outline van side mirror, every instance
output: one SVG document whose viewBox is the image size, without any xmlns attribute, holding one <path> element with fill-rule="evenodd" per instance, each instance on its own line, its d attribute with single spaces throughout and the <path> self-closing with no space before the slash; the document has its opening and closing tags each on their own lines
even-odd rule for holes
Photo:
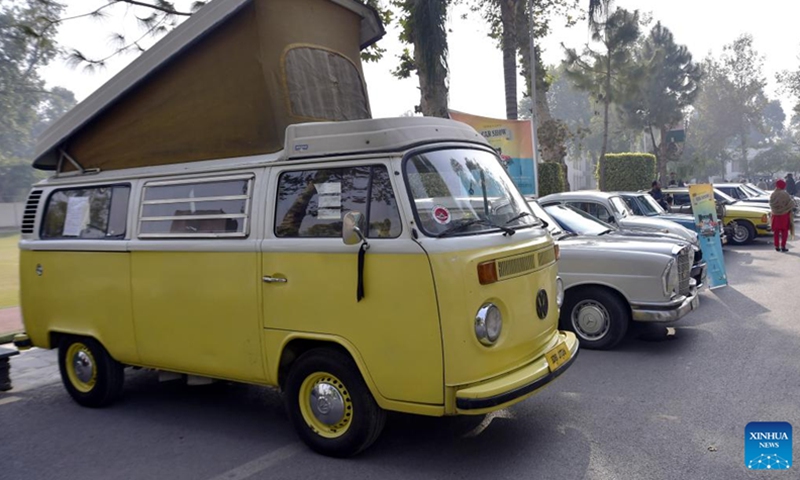
<svg viewBox="0 0 800 480">
<path fill-rule="evenodd" d="M 343 219 L 342 237 L 343 241 L 346 245 L 353 245 L 366 241 L 363 231 L 365 220 L 363 214 L 357 211 L 351 211 L 346 213 Z"/>
</svg>

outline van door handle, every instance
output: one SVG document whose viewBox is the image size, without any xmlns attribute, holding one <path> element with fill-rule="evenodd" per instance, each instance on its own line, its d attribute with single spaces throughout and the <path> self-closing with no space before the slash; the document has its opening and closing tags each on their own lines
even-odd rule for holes
<svg viewBox="0 0 800 480">
<path fill-rule="evenodd" d="M 265 276 L 261 279 L 266 283 L 287 283 L 288 279 L 284 278 L 280 278 L 268 276 Z"/>
</svg>

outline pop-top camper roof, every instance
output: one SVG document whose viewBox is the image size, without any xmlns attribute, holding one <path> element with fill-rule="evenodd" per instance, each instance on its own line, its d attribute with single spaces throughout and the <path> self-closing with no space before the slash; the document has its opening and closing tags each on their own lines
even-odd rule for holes
<svg viewBox="0 0 800 480">
<path fill-rule="evenodd" d="M 49 128 L 39 140 L 33 166 L 38 169 L 65 171 L 97 169 L 106 170 L 270 153 L 282 150 L 286 126 L 300 122 L 365 119 L 371 116 L 360 60 L 360 50 L 378 41 L 385 33 L 377 11 L 356 0 L 212 0 Z"/>
</svg>

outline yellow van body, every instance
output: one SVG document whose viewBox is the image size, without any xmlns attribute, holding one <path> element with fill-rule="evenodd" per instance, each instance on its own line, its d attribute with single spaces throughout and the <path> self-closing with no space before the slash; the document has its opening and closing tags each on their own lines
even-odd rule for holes
<svg viewBox="0 0 800 480">
<path fill-rule="evenodd" d="M 473 130 L 456 122 L 428 119 L 396 119 L 392 125 L 398 139 L 385 139 L 385 121 L 348 122 L 361 147 L 379 150 L 328 154 L 314 142 L 317 124 L 302 136 L 304 125 L 290 127 L 289 145 L 305 145 L 303 157 L 281 154 L 102 172 L 92 175 L 55 176 L 35 186 L 28 202 L 20 247 L 21 302 L 26 332 L 34 345 L 44 348 L 64 347 L 64 339 L 93 339 L 119 364 L 284 388 L 296 361 L 309 351 L 328 346 L 350 358 L 379 409 L 434 416 L 484 413 L 506 407 L 527 398 L 566 370 L 577 354 L 579 344 L 573 333 L 558 331 L 557 249 L 548 234 L 532 219 L 512 234 L 488 226 L 475 234 L 434 237 L 425 232 L 405 174 L 409 157 L 445 147 L 469 154 L 496 156 Z M 385 172 L 385 189 L 394 195 L 399 224 L 392 224 L 393 233 L 367 238 L 362 269 L 358 265 L 360 244 L 347 245 L 340 236 L 320 238 L 281 237 L 280 185 L 297 172 L 318 171 L 328 168 L 350 168 Z M 108 210 L 117 209 L 121 224 L 99 237 L 64 236 L 82 214 L 87 233 L 95 215 L 92 204 L 114 195 Z M 499 337 L 489 346 L 476 337 L 476 312 L 491 303 L 503 318 Z M 95 378 L 84 372 L 76 357 L 64 359 L 66 371 L 80 388 L 92 390 Z M 222 221 L 238 224 L 235 231 L 192 237 L 199 224 Z M 157 214 L 168 207 L 196 217 L 194 228 Z M 236 195 L 218 196 L 212 201 L 195 193 L 235 183 Z M 100 364 L 97 351 L 84 341 L 84 365 Z M 75 190 L 94 192 L 88 201 L 73 200 Z M 223 206 L 212 214 L 204 213 L 202 202 Z M 236 202 L 244 206 L 234 214 L 220 213 Z M 451 129 L 445 135 L 430 128 L 430 123 Z M 478 273 L 492 264 L 489 281 Z M 363 285 L 363 299 L 356 295 L 360 277 Z M 177 198 L 152 199 L 176 191 Z M 63 221 L 63 231 L 51 225 Z M 315 218 L 324 216 L 320 205 Z"/>
</svg>

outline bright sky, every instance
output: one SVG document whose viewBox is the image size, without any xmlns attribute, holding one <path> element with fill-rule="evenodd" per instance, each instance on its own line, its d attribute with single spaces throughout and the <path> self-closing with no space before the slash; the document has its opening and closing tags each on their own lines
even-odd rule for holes
<svg viewBox="0 0 800 480">
<path fill-rule="evenodd" d="M 796 26 L 800 13 L 800 2 L 793 0 L 763 0 L 756 2 L 745 0 L 676 0 L 655 2 L 651 0 L 616 0 L 614 4 L 618 7 L 652 13 L 654 21 L 659 21 L 673 32 L 678 43 L 687 45 L 697 60 L 701 60 L 710 52 L 717 56 L 722 52 L 723 45 L 730 43 L 741 33 L 753 34 L 755 47 L 765 58 L 764 73 L 768 81 L 768 95 L 777 98 L 775 73 L 785 69 L 796 70 L 800 64 L 800 29 Z M 505 117 L 501 52 L 487 35 L 488 29 L 474 13 L 465 20 L 460 17 L 469 10 L 459 5 L 450 16 L 450 105 L 453 109 L 486 116 Z M 414 108 L 420 101 L 416 78 L 398 80 L 390 74 L 403 47 L 397 39 L 397 30 L 391 27 L 380 45 L 388 51 L 380 63 L 364 65 L 374 117 L 398 116 Z M 99 55 L 110 50 L 106 40 L 113 31 L 124 31 L 131 39 L 140 34 L 130 13 L 126 22 L 119 21 L 119 16 L 102 21 L 80 20 L 67 22 L 60 28 L 58 40 L 62 45 L 77 48 L 88 55 Z M 49 86 L 60 85 L 72 90 L 81 101 L 125 66 L 135 56 L 129 55 L 113 59 L 105 69 L 95 73 L 88 73 L 68 67 L 61 61 L 56 61 L 44 70 L 43 75 Z M 560 44 L 579 48 L 588 41 L 588 30 L 584 22 L 570 29 L 563 28 L 555 21 L 553 33 L 544 42 L 544 61 L 549 64 L 556 64 L 564 57 Z M 68 15 L 83 13 L 107 2 L 100 0 L 64 0 L 68 7 Z M 793 100 L 781 97 L 785 111 L 790 111 Z M 191 1 L 177 0 L 178 5 L 188 5 Z"/>
</svg>

